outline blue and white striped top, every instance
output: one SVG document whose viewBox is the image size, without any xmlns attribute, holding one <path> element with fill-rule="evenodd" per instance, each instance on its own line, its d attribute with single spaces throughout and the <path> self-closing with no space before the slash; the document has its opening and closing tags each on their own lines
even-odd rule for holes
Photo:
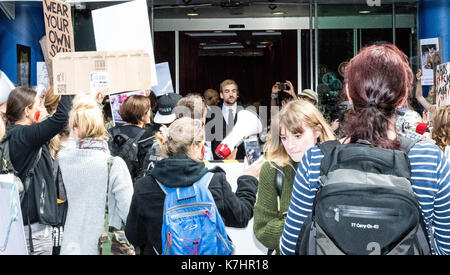
<svg viewBox="0 0 450 275">
<path fill-rule="evenodd" d="M 412 187 L 418 198 L 428 232 L 434 236 L 436 250 L 432 254 L 450 254 L 450 165 L 447 161 L 442 151 L 436 145 L 424 142 L 420 142 L 415 144 L 408 154 L 411 164 L 411 175 Z M 303 157 L 296 174 L 294 182 L 292 196 L 284 228 L 280 242 L 280 250 L 281 254 L 294 254 L 297 240 L 304 221 L 311 212 L 313 203 L 317 190 L 320 173 L 320 164 L 323 157 L 323 152 L 316 146 L 307 151 Z"/>
</svg>

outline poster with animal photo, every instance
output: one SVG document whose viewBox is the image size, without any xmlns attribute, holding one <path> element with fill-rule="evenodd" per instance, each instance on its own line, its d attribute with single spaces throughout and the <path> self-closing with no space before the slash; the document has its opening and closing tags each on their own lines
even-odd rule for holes
<svg viewBox="0 0 450 275">
<path fill-rule="evenodd" d="M 146 94 L 144 90 L 140 91 L 126 92 L 125 93 L 113 94 L 109 95 L 110 104 L 111 108 L 114 125 L 120 125 L 124 124 L 124 122 L 121 117 L 119 113 L 120 108 L 125 101 L 129 96 L 136 95 L 143 95 L 145 96 Z"/>
<path fill-rule="evenodd" d="M 450 63 L 446 63 L 444 64 L 438 65 L 436 71 L 436 103 L 438 108 L 443 106 L 450 105 Z"/>
<path fill-rule="evenodd" d="M 423 75 L 421 79 L 422 85 L 427 86 L 435 85 L 434 72 L 437 67 L 437 65 L 441 64 L 442 59 L 441 56 L 441 49 L 440 38 L 432 38 L 428 39 L 420 39 L 420 57 L 421 67 Z"/>
</svg>

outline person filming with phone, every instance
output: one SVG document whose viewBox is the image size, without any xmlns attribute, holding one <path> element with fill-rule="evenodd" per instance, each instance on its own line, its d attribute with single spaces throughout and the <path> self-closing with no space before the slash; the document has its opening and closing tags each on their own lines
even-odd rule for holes
<svg viewBox="0 0 450 275">
<path fill-rule="evenodd" d="M 292 83 L 288 80 L 287 79 L 285 83 L 280 82 L 276 82 L 272 87 L 271 94 L 271 106 L 275 106 L 279 105 L 278 102 L 281 102 L 281 105 L 285 104 L 284 103 L 283 96 L 280 96 L 280 92 L 282 92 L 286 93 L 292 97 L 292 99 L 297 99 L 297 95 L 294 88 Z"/>
</svg>

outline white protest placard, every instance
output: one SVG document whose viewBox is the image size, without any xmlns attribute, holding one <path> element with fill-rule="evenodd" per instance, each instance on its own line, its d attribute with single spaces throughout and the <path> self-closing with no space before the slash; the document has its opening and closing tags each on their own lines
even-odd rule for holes
<svg viewBox="0 0 450 275">
<path fill-rule="evenodd" d="M 226 227 L 227 233 L 231 239 L 235 248 L 235 255 L 267 255 L 267 250 L 256 238 L 253 229 L 253 221 L 254 221 L 253 217 L 245 228 L 240 228 Z M 218 166 L 222 168 L 226 173 L 226 180 L 230 183 L 233 193 L 237 190 L 237 178 L 243 174 L 244 167 L 244 163 L 235 161 L 229 162 L 225 162 L 205 161 L 205 166 L 209 169 Z"/>
<path fill-rule="evenodd" d="M 421 81 L 423 86 L 430 85 L 428 86 L 434 85 L 434 67 L 435 65 L 433 61 L 440 60 L 441 49 L 440 40 L 439 38 L 431 38 L 427 39 L 420 39 L 420 59 L 421 63 L 422 75 Z"/>
<path fill-rule="evenodd" d="M 15 87 L 14 85 L 6 75 L 3 71 L 0 70 L 0 104 L 2 104 L 6 102 L 10 93 Z"/>
<path fill-rule="evenodd" d="M 438 108 L 443 106 L 450 105 L 450 63 L 446 63 L 438 66 L 436 72 L 436 103 Z"/>
<path fill-rule="evenodd" d="M 157 97 L 166 94 L 175 92 L 174 91 L 168 62 L 163 62 L 165 63 L 160 63 L 156 64 L 156 70 L 158 81 L 158 85 L 154 86 L 152 86 L 152 90 Z"/>
<path fill-rule="evenodd" d="M 36 63 L 37 85 L 41 85 L 45 87 L 47 87 L 49 83 L 49 78 L 47 69 L 46 64 L 45 62 L 38 62 Z"/>
<path fill-rule="evenodd" d="M 155 61 L 148 12 L 147 2 L 144 0 L 137 0 L 91 11 L 93 24 L 97 52 L 98 51 L 133 50 L 146 50 L 150 56 L 151 85 L 154 86 L 158 84 L 155 65 Z"/>
<path fill-rule="evenodd" d="M 12 174 L 5 175 L 0 175 L 0 255 L 27 255 L 28 253 L 23 223 L 18 188 L 16 184 L 14 183 Z"/>
<path fill-rule="evenodd" d="M 61 1 L 53 0 L 43 0 L 44 23 L 45 27 L 47 44 L 46 48 L 50 59 L 60 52 L 71 52 L 75 51 L 74 40 L 74 34 L 72 25 L 71 10 L 70 4 Z"/>
</svg>

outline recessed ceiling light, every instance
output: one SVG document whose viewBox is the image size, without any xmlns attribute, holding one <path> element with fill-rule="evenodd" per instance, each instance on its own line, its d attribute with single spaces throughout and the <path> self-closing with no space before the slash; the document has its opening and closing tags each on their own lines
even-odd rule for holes
<svg viewBox="0 0 450 275">
<path fill-rule="evenodd" d="M 200 14 L 196 13 L 187 13 L 187 16 L 197 16 Z"/>
<path fill-rule="evenodd" d="M 279 12 L 272 12 L 272 15 L 283 15 L 286 13 L 282 11 L 277 11 Z"/>
<path fill-rule="evenodd" d="M 372 11 L 364 10 L 363 11 L 359 11 L 360 14 L 370 14 L 371 12 Z"/>
</svg>

